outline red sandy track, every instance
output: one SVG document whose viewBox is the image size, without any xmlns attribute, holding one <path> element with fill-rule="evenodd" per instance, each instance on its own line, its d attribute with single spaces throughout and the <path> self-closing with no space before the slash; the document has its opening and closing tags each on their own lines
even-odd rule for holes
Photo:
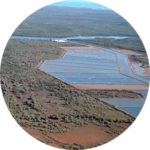
<svg viewBox="0 0 150 150">
<path fill-rule="evenodd" d="M 65 52 L 63 55 L 62 57 L 61 55 L 61 59 L 63 59 L 67 53 L 66 49 Z"/>
<path fill-rule="evenodd" d="M 118 58 L 117 54 L 116 53 L 116 58 L 119 70 L 120 73 L 122 73 L 121 69 Z"/>
<path fill-rule="evenodd" d="M 127 90 L 148 90 L 149 86 L 148 84 L 142 84 L 144 85 L 140 84 L 80 84 L 74 83 L 76 84 L 70 84 L 76 88 L 83 90 L 86 89 L 112 89 Z"/>
<path fill-rule="evenodd" d="M 42 66 L 46 61 L 45 59 L 40 66 L 38 68 L 39 70 Z"/>
<path fill-rule="evenodd" d="M 81 47 L 73 46 L 71 47 L 67 46 L 65 47 L 61 47 L 59 48 L 66 49 L 75 49 L 88 50 L 102 50 L 103 52 L 103 50 L 99 48 L 91 47 L 87 46 L 89 47 L 83 47 L 85 46 Z"/>
<path fill-rule="evenodd" d="M 122 49 L 113 49 L 115 48 L 111 49 L 120 53 L 137 53 L 133 51 L 132 50 Z"/>
<path fill-rule="evenodd" d="M 48 141 L 46 140 L 50 140 L 51 139 L 46 136 L 40 131 L 29 128 L 25 127 L 22 128 L 29 134 L 36 139 L 40 139 Z"/>
<path fill-rule="evenodd" d="M 130 66 L 133 73 L 133 74 L 138 75 L 135 70 L 130 60 L 129 59 L 128 55 L 126 55 L 128 61 Z"/>
</svg>

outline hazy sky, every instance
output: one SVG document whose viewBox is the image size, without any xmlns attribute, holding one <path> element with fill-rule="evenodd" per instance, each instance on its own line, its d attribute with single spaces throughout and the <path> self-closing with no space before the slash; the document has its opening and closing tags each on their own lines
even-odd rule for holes
<svg viewBox="0 0 150 150">
<path fill-rule="evenodd" d="M 66 0 L 68 1 L 63 1 L 51 4 L 51 6 L 59 6 L 74 7 L 83 7 L 97 9 L 110 9 L 102 5 L 95 3 L 87 1 L 81 0 Z"/>
</svg>

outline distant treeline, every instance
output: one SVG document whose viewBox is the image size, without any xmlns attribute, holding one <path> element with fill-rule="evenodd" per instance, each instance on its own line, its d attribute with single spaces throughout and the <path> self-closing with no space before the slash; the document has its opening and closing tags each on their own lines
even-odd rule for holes
<svg viewBox="0 0 150 150">
<path fill-rule="evenodd" d="M 51 6 L 47 6 L 37 11 L 31 15 L 20 24 L 13 34 L 15 36 L 28 36 L 49 37 L 58 37 L 86 35 L 86 36 L 95 35 L 101 35 L 105 36 L 109 35 L 124 36 L 137 36 L 137 34 L 135 31 L 128 22 L 119 15 L 113 11 L 109 10 L 100 10 L 84 8 L 75 8 L 63 7 Z"/>
<path fill-rule="evenodd" d="M 140 52 L 146 52 L 143 44 L 141 40 L 139 39 L 141 38 L 134 37 L 130 38 L 122 39 L 106 38 L 101 38 L 91 39 L 75 40 L 78 41 L 94 44 L 104 46 L 113 48 L 126 49 L 132 50 Z"/>
</svg>

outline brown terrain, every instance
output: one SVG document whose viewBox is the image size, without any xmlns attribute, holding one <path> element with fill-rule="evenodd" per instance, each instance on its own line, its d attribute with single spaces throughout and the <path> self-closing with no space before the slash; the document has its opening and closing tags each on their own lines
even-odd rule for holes
<svg viewBox="0 0 150 150">
<path fill-rule="evenodd" d="M 70 84 L 73 86 L 82 90 L 91 89 L 111 89 L 126 90 L 148 90 L 149 86 L 149 84 L 143 84 L 145 85 L 137 84 L 87 84 L 89 83 L 85 84 L 81 84 L 73 83 L 75 84 Z"/>
<path fill-rule="evenodd" d="M 112 140 L 117 137 L 122 133 L 126 130 L 125 129 L 129 127 L 131 125 L 126 123 L 125 123 L 113 125 L 113 129 L 108 129 L 104 127 L 100 127 L 90 123 L 89 127 L 78 127 L 74 129 L 70 132 L 62 133 L 52 133 L 47 135 L 43 135 L 43 134 L 41 131 L 24 127 L 22 128 L 27 132 L 33 137 L 47 144 L 55 147 L 62 148 L 62 144 L 68 145 L 72 145 L 77 143 L 80 145 L 89 145 L 93 147 L 93 146 L 97 145 L 101 145 L 107 143 L 107 142 Z"/>
<path fill-rule="evenodd" d="M 115 49 L 113 48 L 111 49 L 120 53 L 137 53 L 135 51 L 124 49 Z"/>
<path fill-rule="evenodd" d="M 79 127 L 74 129 L 70 132 L 68 133 L 64 133 L 58 134 L 60 133 L 52 134 L 48 134 L 55 139 L 64 143 L 70 143 L 68 144 L 78 143 L 82 145 L 87 145 L 89 144 L 93 146 L 99 144 L 103 144 L 107 142 L 108 141 L 110 141 L 118 136 L 118 134 L 113 134 L 112 136 L 111 130 L 108 130 L 104 127 L 100 127 L 93 124 L 90 124 L 89 127 L 83 127 L 85 128 Z M 125 130 L 123 129 L 125 128 L 114 125 L 113 127 L 115 131 L 116 130 L 121 133 Z M 129 124 L 125 124 L 126 128 L 129 127 Z"/>
<path fill-rule="evenodd" d="M 130 65 L 131 69 L 133 73 L 133 74 L 137 75 L 137 74 L 133 66 L 131 61 L 130 60 L 128 55 L 126 55 L 127 58 Z"/>
</svg>

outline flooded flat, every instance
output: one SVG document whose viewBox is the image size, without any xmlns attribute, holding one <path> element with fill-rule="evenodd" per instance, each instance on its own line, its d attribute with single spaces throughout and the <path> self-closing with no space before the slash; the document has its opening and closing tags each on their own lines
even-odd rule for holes
<svg viewBox="0 0 150 150">
<path fill-rule="evenodd" d="M 119 74 L 114 73 L 108 74 L 110 73 L 102 73 L 104 74 L 100 73 L 102 74 L 96 73 L 58 73 L 54 72 L 56 73 L 51 73 L 51 75 L 58 77 L 63 77 L 78 78 L 118 78 L 116 79 L 120 78 L 123 79 L 128 78 L 130 77 L 117 73 Z"/>
<path fill-rule="evenodd" d="M 64 48 L 67 52 L 62 54 L 64 59 L 52 60 L 47 60 L 40 68 L 40 70 L 44 71 L 58 78 L 63 81 L 73 85 L 80 85 L 83 89 L 90 88 L 97 88 L 97 86 L 102 89 L 111 85 L 110 89 L 122 89 L 139 90 L 134 92 L 136 92 L 144 94 L 146 98 L 148 87 L 149 79 L 144 76 L 142 78 L 143 70 L 136 65 L 136 70 L 141 75 L 135 75 L 132 70 L 131 65 L 126 54 L 128 53 L 122 53 L 106 48 L 99 47 L 93 46 L 93 48 L 101 48 L 101 50 L 94 50 L 90 49 L 86 50 L 81 48 L 76 50 L 75 47 L 72 49 Z M 135 116 L 139 114 L 143 105 L 144 105 L 145 99 L 136 99 L 132 98 L 124 99 L 123 98 L 119 99 L 115 99 L 102 99 L 106 102 L 112 104 L 129 113 Z M 80 44 L 83 45 L 92 47 L 92 46 L 88 44 Z M 128 89 L 128 86 L 133 87 Z M 147 91 L 141 91 L 142 89 Z"/>
<path fill-rule="evenodd" d="M 145 78 L 143 78 L 139 76 L 134 75 L 132 71 L 126 55 L 123 54 L 112 50 L 111 49 L 103 48 L 103 50 L 91 50 L 89 49 L 88 51 L 84 49 L 65 49 L 67 52 L 63 58 L 63 59 L 47 61 L 42 65 L 40 69 L 50 74 L 55 76 L 64 81 L 70 83 L 92 83 L 94 84 L 99 83 L 106 84 L 104 83 L 117 84 L 145 84 L 150 81 L 149 80 Z"/>
<path fill-rule="evenodd" d="M 96 83 L 94 84 L 99 83 L 106 83 L 117 84 L 115 83 L 120 84 L 144 84 L 144 83 L 138 80 L 133 79 L 129 78 L 125 78 L 124 80 L 124 78 L 120 79 L 119 78 L 115 79 L 109 78 L 94 78 L 96 77 L 92 78 L 72 78 L 60 77 L 58 78 L 66 82 L 71 83 Z"/>
<path fill-rule="evenodd" d="M 132 99 L 134 98 L 131 99 L 127 98 L 129 99 L 119 98 L 112 98 L 108 99 L 110 98 L 106 99 L 108 98 L 103 98 L 103 100 L 109 103 L 119 107 L 142 107 L 145 101 L 145 99 Z"/>
<path fill-rule="evenodd" d="M 125 107 L 126 108 L 122 107 L 119 109 L 123 109 L 122 110 L 127 112 L 137 117 L 141 111 L 142 109 L 142 107 L 136 107 L 138 108 L 134 107 L 136 108 L 132 107 L 133 108 Z"/>
<path fill-rule="evenodd" d="M 115 70 L 119 71 L 119 68 L 117 67 L 108 66 L 106 69 L 106 66 L 102 66 L 97 64 L 98 65 L 88 64 L 88 67 L 87 64 L 73 63 L 61 62 L 61 65 L 60 62 L 48 61 L 47 60 L 45 64 L 50 65 L 56 65 L 54 66 L 58 65 L 63 67 L 64 66 L 78 67 L 82 67 L 80 66 L 87 68 L 91 68 L 104 69 Z"/>
<path fill-rule="evenodd" d="M 141 110 L 145 102 L 145 99 L 119 99 L 121 98 L 116 99 L 110 98 L 112 99 L 107 99 L 103 98 L 104 102 L 105 100 L 106 102 L 116 106 L 122 110 L 127 112 L 137 117 Z"/>
</svg>

